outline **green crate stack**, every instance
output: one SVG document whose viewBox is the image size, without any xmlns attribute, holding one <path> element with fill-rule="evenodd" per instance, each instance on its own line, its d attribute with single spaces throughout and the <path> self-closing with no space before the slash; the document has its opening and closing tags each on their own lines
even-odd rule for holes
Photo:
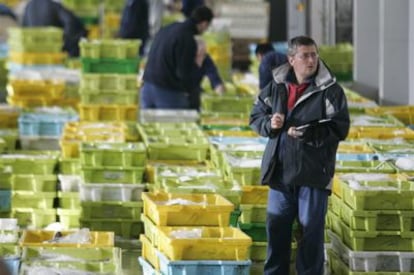
<svg viewBox="0 0 414 275">
<path fill-rule="evenodd" d="M 80 220 L 81 227 L 87 227 L 99 231 L 114 231 L 116 236 L 126 239 L 138 238 L 139 234 L 143 232 L 143 225 L 140 219 L 142 210 L 142 200 L 133 196 L 122 196 L 122 201 L 116 201 L 116 193 L 125 192 L 133 192 L 133 189 L 127 187 L 123 188 L 124 185 L 136 185 L 140 190 L 144 190 L 143 178 L 144 170 L 146 163 L 146 149 L 143 143 L 135 142 L 137 143 L 89 142 L 82 142 L 80 149 L 80 153 L 81 171 L 84 185 L 80 186 L 83 195 L 81 195 L 81 206 L 82 210 Z M 87 188 L 86 183 L 89 187 L 96 184 L 97 189 Z M 92 192 L 101 192 L 99 196 Z M 119 188 L 116 187 L 112 184 L 118 184 Z M 108 194 L 110 191 L 112 195 Z"/>
<path fill-rule="evenodd" d="M 232 44 L 229 31 L 218 31 L 216 32 L 207 32 L 203 34 L 203 38 L 206 43 L 207 51 L 215 63 L 217 67 L 220 77 L 225 81 L 230 81 L 232 77 L 231 73 L 232 69 Z"/>
<path fill-rule="evenodd" d="M 15 151 L 0 155 L 0 162 L 2 166 L 1 185 L 2 189 L 6 189 L 11 190 L 11 207 L 10 212 L 1 214 L 5 217 L 17 218 L 19 226 L 23 228 L 28 227 L 37 228 L 41 228 L 56 221 L 56 211 L 54 207 L 56 197 L 57 183 L 57 179 L 55 171 L 57 165 L 58 153 L 51 151 Z"/>
<path fill-rule="evenodd" d="M 354 53 L 352 45 L 347 43 L 343 43 L 332 46 L 324 45 L 319 46 L 319 54 L 321 58 L 325 61 L 336 77 L 340 81 L 352 81 L 353 77 L 353 53 Z"/>
<path fill-rule="evenodd" d="M 125 2 L 116 0 L 103 0 L 103 17 L 101 22 L 102 36 L 104 38 L 114 38 L 118 36 L 120 25 L 122 10 L 124 8 Z"/>
<path fill-rule="evenodd" d="M 63 45 L 63 30 L 59 28 L 53 27 L 13 27 L 9 29 L 8 34 L 9 34 L 8 41 L 9 48 L 15 52 L 24 53 L 60 53 Z"/>
<path fill-rule="evenodd" d="M 339 262 L 351 272 L 364 271 L 387 272 L 400 272 L 407 271 L 401 266 L 389 270 L 387 265 L 376 265 L 374 270 L 356 270 L 349 263 L 358 261 L 357 255 L 363 254 L 367 258 L 374 253 L 383 255 L 397 252 L 403 254 L 414 249 L 414 233 L 412 225 L 414 221 L 414 199 L 413 182 L 407 180 L 407 176 L 374 172 L 372 173 L 346 173 L 338 175 L 338 179 L 332 197 L 332 207 L 328 212 L 328 216 L 333 246 L 328 255 L 331 262 L 331 270 L 340 269 Z M 349 253 L 349 261 L 342 257 L 338 260 L 331 257 L 342 254 L 345 248 Z"/>
<path fill-rule="evenodd" d="M 80 42 L 80 46 L 82 70 L 80 93 L 81 101 L 80 108 L 81 120 L 91 120 L 86 116 L 87 111 L 94 107 L 101 106 L 111 106 L 116 107 L 125 112 L 120 118 L 113 115 L 112 120 L 131 120 L 136 121 L 138 117 L 138 82 L 137 78 L 139 66 L 138 50 L 140 45 L 140 40 L 114 39 L 106 39 L 102 40 L 85 40 Z M 135 110 L 135 115 L 131 117 L 127 110 Z M 102 120 L 97 113 L 98 120 Z"/>
</svg>

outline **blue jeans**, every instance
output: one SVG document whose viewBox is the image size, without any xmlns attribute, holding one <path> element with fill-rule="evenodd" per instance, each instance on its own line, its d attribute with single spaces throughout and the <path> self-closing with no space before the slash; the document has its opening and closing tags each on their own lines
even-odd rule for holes
<svg viewBox="0 0 414 275">
<path fill-rule="evenodd" d="M 187 93 L 166 89 L 147 82 L 144 82 L 140 95 L 140 105 L 142 109 L 188 109 L 190 105 L 189 101 L 189 97 Z"/>
<path fill-rule="evenodd" d="M 324 271 L 324 237 L 325 217 L 327 209 L 328 191 L 307 187 L 300 187 L 298 186 L 293 188 L 287 187 L 283 190 L 278 190 L 270 189 L 268 199 L 266 229 L 268 243 L 267 254 L 264 270 L 264 275 L 285 275 L 289 274 L 292 237 L 292 226 L 296 218 L 302 230 L 300 239 L 297 244 L 296 269 L 298 275 L 322 275 Z"/>
</svg>

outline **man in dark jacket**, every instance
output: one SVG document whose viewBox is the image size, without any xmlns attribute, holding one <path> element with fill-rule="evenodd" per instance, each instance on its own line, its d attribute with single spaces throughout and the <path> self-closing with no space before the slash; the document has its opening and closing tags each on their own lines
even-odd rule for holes
<svg viewBox="0 0 414 275">
<path fill-rule="evenodd" d="M 80 39 L 87 36 L 87 31 L 83 23 L 75 14 L 58 3 L 51 0 L 30 0 L 26 6 L 24 12 L 22 26 L 33 27 L 52 26 L 56 27 L 63 28 L 64 38 L 63 36 L 64 43 L 63 50 L 67 51 L 70 56 L 75 57 L 79 56 L 79 46 L 78 44 Z"/>
<path fill-rule="evenodd" d="M 186 109 L 190 107 L 190 102 L 189 98 L 190 94 L 196 91 L 196 84 L 193 80 L 192 76 L 196 57 L 197 47 L 194 35 L 201 34 L 206 31 L 210 24 L 213 17 L 213 12 L 207 7 L 203 6 L 196 9 L 190 18 L 183 22 L 174 23 L 163 28 L 156 35 L 152 43 L 145 69 L 143 79 L 144 83 L 141 92 L 141 106 L 143 109 L 147 108 L 170 109 Z"/>
<path fill-rule="evenodd" d="M 270 186 L 268 201 L 266 227 L 268 242 L 267 256 L 264 271 L 266 275 L 289 274 L 289 269 L 293 221 L 297 219 L 302 230 L 302 236 L 298 243 L 296 262 L 296 274 L 323 274 L 324 256 L 324 230 L 328 199 L 334 175 L 336 150 L 340 141 L 345 139 L 349 130 L 350 122 L 346 98 L 342 89 L 336 82 L 335 78 L 324 63 L 319 59 L 317 45 L 310 37 L 300 36 L 290 40 L 288 47 L 288 63 L 273 70 L 273 81 L 261 91 L 251 113 L 250 126 L 259 134 L 269 138 L 262 160 L 261 175 L 261 182 Z"/>
<path fill-rule="evenodd" d="M 140 52 L 140 55 L 143 55 L 146 42 L 149 37 L 149 6 L 147 0 L 127 0 L 124 8 L 122 13 L 119 34 L 120 38 L 133 39 L 140 39 L 142 43 L 141 44 L 139 52 Z"/>
</svg>

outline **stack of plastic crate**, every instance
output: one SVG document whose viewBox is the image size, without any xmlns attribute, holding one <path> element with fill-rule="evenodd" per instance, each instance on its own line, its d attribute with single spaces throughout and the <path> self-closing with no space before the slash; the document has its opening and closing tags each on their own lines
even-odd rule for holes
<svg viewBox="0 0 414 275">
<path fill-rule="evenodd" d="M 61 0 L 62 4 L 67 8 L 77 15 L 84 24 L 88 32 L 88 39 L 96 39 L 100 37 L 100 30 L 99 26 L 100 20 L 101 0 Z"/>
<path fill-rule="evenodd" d="M 332 241 L 332 249 L 328 250 L 330 269 L 336 274 L 347 274 L 361 272 L 384 273 L 398 273 L 413 272 L 411 263 L 414 257 L 413 249 L 414 243 L 414 234 L 412 226 L 414 205 L 413 183 L 403 174 L 382 173 L 378 172 L 368 173 L 347 173 L 338 175 L 334 186 L 332 198 L 332 209 L 328 213 L 331 228 L 330 237 Z"/>
<path fill-rule="evenodd" d="M 144 211 L 142 218 L 145 228 L 145 235 L 139 236 L 142 243 L 142 256 L 139 260 L 145 274 L 154 274 L 158 272 L 162 274 L 249 274 L 250 268 L 249 251 L 251 244 L 251 239 L 237 228 L 229 227 L 230 215 L 234 208 L 230 202 L 220 195 L 214 194 L 184 194 L 162 193 L 143 193 Z"/>
<path fill-rule="evenodd" d="M 79 187 L 82 212 L 80 222 L 82 227 L 86 227 L 100 231 L 114 231 L 115 235 L 125 239 L 137 238 L 143 230 L 143 226 L 140 220 L 143 204 L 140 197 L 141 192 L 145 190 L 145 184 L 143 184 L 143 177 L 146 161 L 146 149 L 143 143 L 116 143 L 94 142 L 85 142 L 81 144 L 80 151 L 81 168 L 83 180 Z"/>
<path fill-rule="evenodd" d="M 114 247 L 114 234 L 111 232 L 102 232 L 90 231 L 86 229 L 82 229 L 77 231 L 63 231 L 59 232 L 55 231 L 29 230 L 23 231 L 20 243 L 22 250 L 22 264 L 20 268 L 20 274 L 121 274 L 121 253 L 119 248 Z"/>
<path fill-rule="evenodd" d="M 79 220 L 81 213 L 80 197 L 79 192 L 79 187 L 83 182 L 80 155 L 80 150 L 82 142 L 110 142 L 121 143 L 126 141 L 127 131 L 127 126 L 123 123 L 113 122 L 106 123 L 102 122 L 98 123 L 90 122 L 70 122 L 65 124 L 64 130 L 59 143 L 61 150 L 61 157 L 59 160 L 59 176 L 60 187 L 58 191 L 59 204 L 58 213 L 59 221 L 67 228 L 75 228 L 80 225 Z"/>
<path fill-rule="evenodd" d="M 137 75 L 139 62 L 138 53 L 138 49 L 140 45 L 140 40 L 128 40 L 114 39 L 112 40 L 95 40 L 87 41 L 85 40 L 80 42 L 82 70 L 80 94 L 81 95 L 80 116 L 82 121 L 136 121 L 138 108 Z"/>
<path fill-rule="evenodd" d="M 20 259 L 21 253 L 20 248 L 18 244 L 19 236 L 19 228 L 17 224 L 17 219 L 10 219 L 4 218 L 6 219 L 0 219 L 0 256 L 7 269 L 10 273 L 6 273 L 14 275 L 18 274 L 20 263 Z"/>
<path fill-rule="evenodd" d="M 7 186 L 11 191 L 11 212 L 1 215 L 4 217 L 12 217 L 17 219 L 19 226 L 26 227 L 41 228 L 56 221 L 56 211 L 54 208 L 54 202 L 56 197 L 57 179 L 55 172 L 59 153 L 55 151 L 42 151 L 20 151 L 10 152 L 0 155 L 0 162 L 3 168 L 1 178 L 2 185 Z"/>
<path fill-rule="evenodd" d="M 19 128 L 19 137 L 21 148 L 25 150 L 59 150 L 59 141 L 62 134 L 64 126 L 67 122 L 76 121 L 78 120 L 78 116 L 74 109 L 65 109 L 58 107 L 40 107 L 36 108 L 23 110 L 18 118 Z"/>
</svg>

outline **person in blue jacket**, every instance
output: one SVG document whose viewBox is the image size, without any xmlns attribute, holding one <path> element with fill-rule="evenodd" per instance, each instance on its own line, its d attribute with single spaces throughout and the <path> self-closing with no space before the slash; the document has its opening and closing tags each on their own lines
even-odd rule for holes
<svg viewBox="0 0 414 275">
<path fill-rule="evenodd" d="M 121 18 L 119 33 L 119 38 L 132 39 L 140 39 L 142 43 L 141 44 L 139 52 L 141 56 L 144 55 L 144 51 L 146 43 L 149 37 L 149 6 L 147 0 L 127 0 L 124 7 Z"/>
<path fill-rule="evenodd" d="M 26 6 L 24 11 L 22 23 L 23 26 L 31 27 L 52 26 L 62 28 L 64 35 L 63 39 L 64 41 L 63 50 L 67 51 L 70 56 L 75 57 L 79 56 L 79 46 L 78 44 L 81 38 L 87 36 L 87 31 L 82 21 L 72 12 L 60 4 L 51 0 L 30 0 Z"/>
<path fill-rule="evenodd" d="M 143 86 L 141 90 L 140 98 L 141 108 L 176 109 L 186 109 L 190 108 L 190 95 L 196 92 L 197 86 L 193 78 L 193 72 L 195 64 L 197 50 L 197 46 L 194 35 L 201 34 L 207 30 L 213 18 L 213 12 L 207 7 L 203 6 L 198 8 L 193 12 L 192 16 L 183 22 L 176 22 L 161 28 L 154 38 L 148 56 L 143 77 Z"/>
<path fill-rule="evenodd" d="M 272 70 L 281 65 L 287 62 L 287 58 L 286 55 L 276 52 L 273 47 L 270 43 L 261 43 L 263 44 L 258 44 L 255 50 L 255 53 L 260 63 L 259 66 L 259 88 L 262 89 L 272 81 Z"/>
<path fill-rule="evenodd" d="M 350 126 L 350 120 L 346 97 L 343 89 L 336 81 L 335 77 L 324 62 L 319 58 L 317 45 L 311 37 L 299 36 L 291 39 L 288 43 L 288 62 L 274 69 L 272 81 L 261 91 L 250 114 L 250 127 L 260 135 L 268 138 L 261 165 L 261 183 L 269 186 L 266 223 L 267 244 L 267 253 L 264 269 L 264 275 L 289 275 L 293 223 L 297 218 L 302 235 L 297 239 L 296 274 L 324 275 L 324 240 L 325 220 L 328 204 L 328 197 L 331 193 L 335 168 L 337 150 L 339 142 L 346 139 Z"/>
<path fill-rule="evenodd" d="M 225 89 L 223 81 L 220 76 L 218 72 L 217 68 L 214 62 L 210 56 L 207 52 L 205 41 L 200 37 L 196 37 L 197 45 L 196 65 L 193 72 L 193 79 L 195 88 L 195 92 L 190 94 L 190 108 L 193 109 L 200 110 L 200 105 L 201 95 L 203 91 L 200 85 L 204 77 L 207 77 L 210 83 L 212 89 L 219 95 L 223 94 Z"/>
</svg>

